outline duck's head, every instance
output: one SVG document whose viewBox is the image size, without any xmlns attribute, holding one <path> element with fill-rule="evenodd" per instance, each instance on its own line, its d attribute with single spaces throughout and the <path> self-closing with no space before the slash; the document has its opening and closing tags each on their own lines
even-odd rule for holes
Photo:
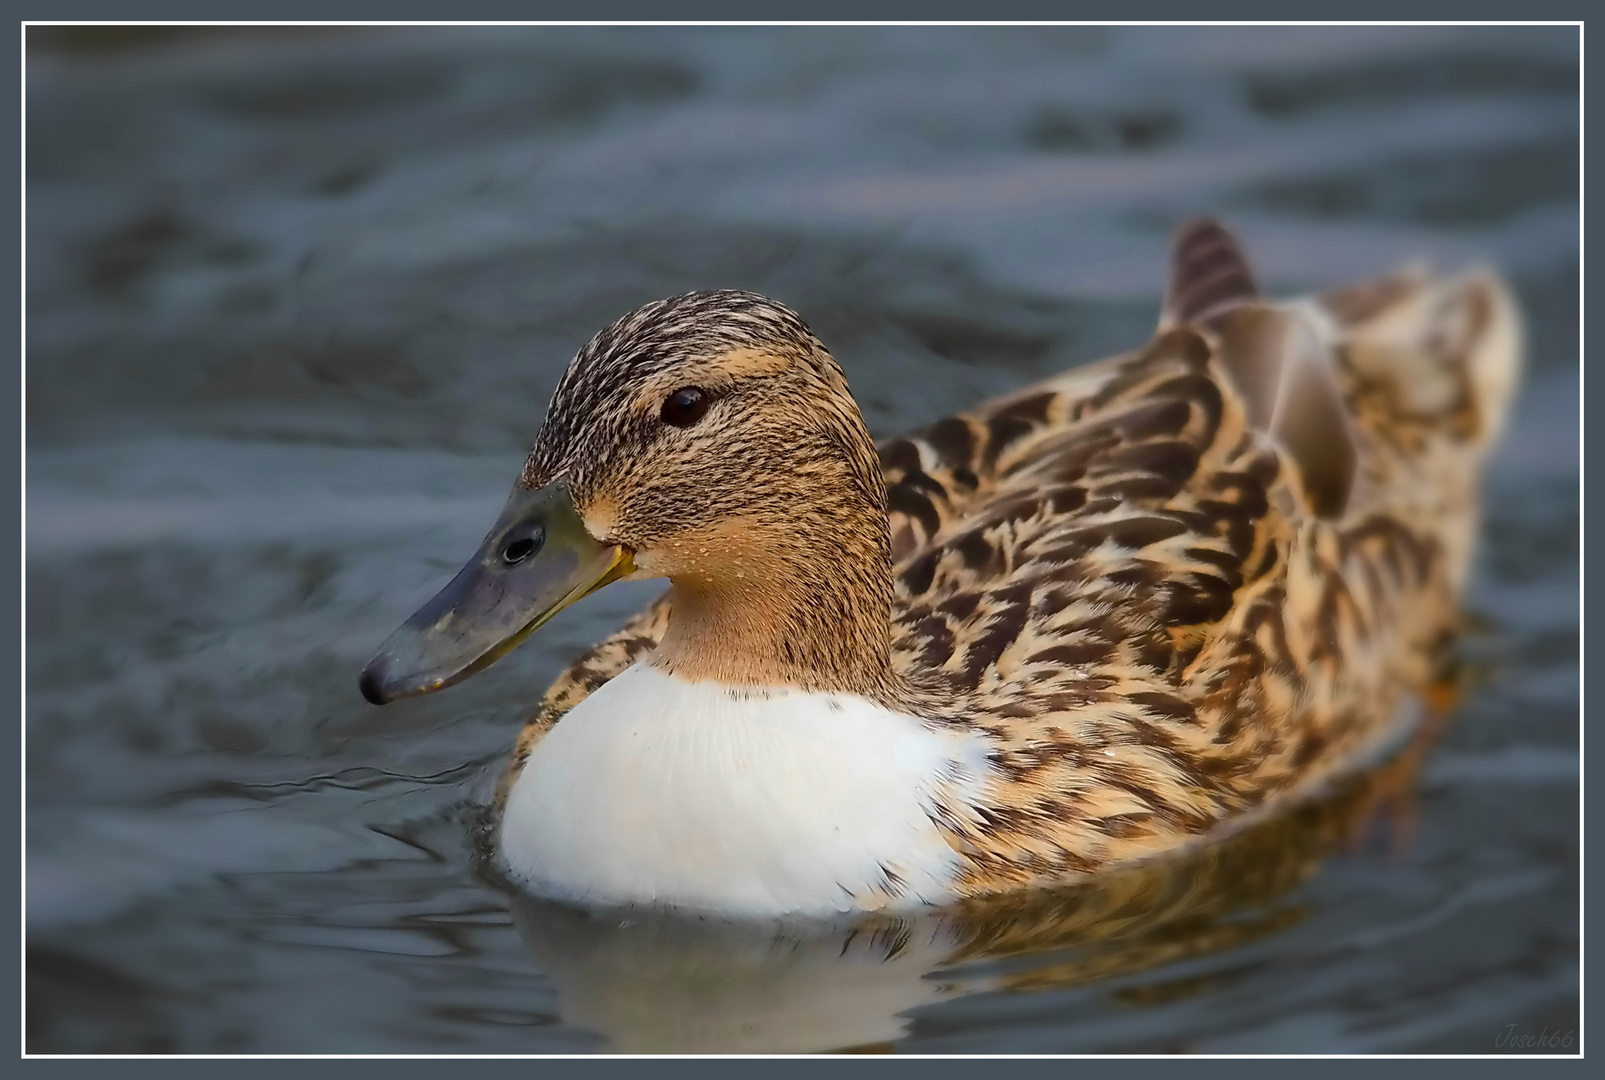
<svg viewBox="0 0 1605 1080">
<path fill-rule="evenodd" d="M 686 675 L 752 683 L 852 684 L 884 669 L 891 585 L 882 471 L 840 367 L 797 315 L 778 303 L 741 290 L 692 293 L 648 304 L 601 331 L 572 359 L 554 394 L 542 429 L 506 505 L 479 550 L 458 575 L 388 640 L 361 676 L 362 693 L 375 704 L 448 686 L 488 666 L 567 605 L 614 580 L 666 577 L 674 584 L 674 612 L 661 663 Z M 853 640 L 859 622 L 873 641 Z"/>
</svg>

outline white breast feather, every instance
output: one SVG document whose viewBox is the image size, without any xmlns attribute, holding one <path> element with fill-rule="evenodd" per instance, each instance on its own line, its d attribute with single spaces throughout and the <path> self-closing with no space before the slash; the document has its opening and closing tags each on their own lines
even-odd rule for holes
<svg viewBox="0 0 1605 1080">
<path fill-rule="evenodd" d="M 499 837 L 499 854 L 507 872 L 544 896 L 597 904 L 658 903 L 731 914 L 827 913 L 887 905 L 905 906 L 948 901 L 957 858 L 930 817 L 939 794 L 962 813 L 987 777 L 987 746 L 974 732 L 933 730 L 917 718 L 891 711 L 855 695 L 733 690 L 720 684 L 687 682 L 638 664 L 615 677 L 566 715 L 535 747 L 509 793 Z M 887 889 L 889 871 L 902 885 Z"/>
</svg>

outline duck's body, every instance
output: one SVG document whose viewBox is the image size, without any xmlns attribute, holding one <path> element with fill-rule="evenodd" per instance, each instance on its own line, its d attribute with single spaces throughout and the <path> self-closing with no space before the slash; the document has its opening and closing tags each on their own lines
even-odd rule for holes
<svg viewBox="0 0 1605 1080">
<path fill-rule="evenodd" d="M 1323 781 L 1378 738 L 1452 629 L 1475 530 L 1479 462 L 1503 421 L 1521 352 L 1512 302 L 1485 273 L 1443 282 L 1412 273 L 1291 305 L 1261 301 L 1229 236 L 1207 223 L 1182 232 L 1160 332 L 1144 350 L 1081 369 L 878 447 L 878 469 L 838 369 L 806 331 L 785 327 L 784 347 L 760 348 L 748 328 L 779 308 L 749 294 L 697 294 L 644 309 L 599 335 L 569 370 L 526 474 L 527 487 L 570 474 L 589 535 L 629 551 L 635 576 L 669 576 L 671 592 L 581 659 L 555 684 L 519 741 L 507 779 L 498 848 L 508 872 L 545 892 L 594 903 L 654 903 L 750 914 L 931 904 L 1075 877 L 1176 848 Z M 690 380 L 733 379 L 719 440 L 687 454 L 673 431 L 651 445 L 674 456 L 672 477 L 640 488 L 590 479 L 580 453 L 608 460 L 607 435 L 562 413 L 594 413 L 607 380 L 722 310 L 725 336 L 655 384 L 651 394 Z M 807 374 L 772 402 L 815 393 L 820 400 L 775 443 L 740 437 L 769 418 L 739 407 L 748 378 L 780 377 L 780 354 Z M 717 488 L 665 510 L 663 491 L 750 477 L 746 494 Z"/>
</svg>

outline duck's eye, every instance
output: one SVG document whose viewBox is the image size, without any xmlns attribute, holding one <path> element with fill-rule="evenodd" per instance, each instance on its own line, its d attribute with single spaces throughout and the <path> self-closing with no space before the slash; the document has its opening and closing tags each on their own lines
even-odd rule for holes
<svg viewBox="0 0 1605 1080">
<path fill-rule="evenodd" d="M 520 563 L 536 552 L 540 547 L 544 539 L 544 530 L 537 529 L 533 536 L 517 539 L 509 542 L 503 549 L 502 556 L 504 562 L 510 565 Z"/>
<path fill-rule="evenodd" d="M 683 387 L 673 392 L 665 399 L 661 411 L 661 417 L 664 422 L 676 427 L 688 427 L 700 420 L 706 413 L 711 400 L 707 392 L 697 387 Z"/>
</svg>

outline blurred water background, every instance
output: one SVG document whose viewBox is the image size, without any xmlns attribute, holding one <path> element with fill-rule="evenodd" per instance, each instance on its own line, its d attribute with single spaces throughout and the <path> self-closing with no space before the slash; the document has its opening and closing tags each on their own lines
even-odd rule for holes
<svg viewBox="0 0 1605 1080">
<path fill-rule="evenodd" d="M 1575 29 L 690 29 L 477 28 L 196 33 L 33 28 L 27 55 L 26 695 L 27 1047 L 32 1052 L 535 1052 L 607 1049 L 888 1049 L 902 1052 L 1499 1051 L 1501 1033 L 1577 1028 L 1579 934 L 1578 399 L 1578 38 Z M 657 591 L 618 585 L 566 614 L 491 671 L 443 695 L 371 709 L 354 682 L 376 644 L 457 568 L 499 509 L 565 362 L 594 330 L 646 300 L 693 288 L 749 287 L 794 306 L 842 361 L 874 433 L 890 434 L 1144 339 L 1155 320 L 1170 229 L 1200 212 L 1236 227 L 1271 292 L 1323 288 L 1418 258 L 1449 267 L 1487 259 L 1512 276 L 1530 319 L 1530 369 L 1513 427 L 1488 476 L 1486 542 L 1468 602 L 1470 690 L 1420 766 L 1227 854 L 970 925 L 897 923 L 819 943 L 810 931 L 609 923 L 517 902 L 477 862 L 479 810 L 527 706 L 566 661 Z"/>
</svg>

